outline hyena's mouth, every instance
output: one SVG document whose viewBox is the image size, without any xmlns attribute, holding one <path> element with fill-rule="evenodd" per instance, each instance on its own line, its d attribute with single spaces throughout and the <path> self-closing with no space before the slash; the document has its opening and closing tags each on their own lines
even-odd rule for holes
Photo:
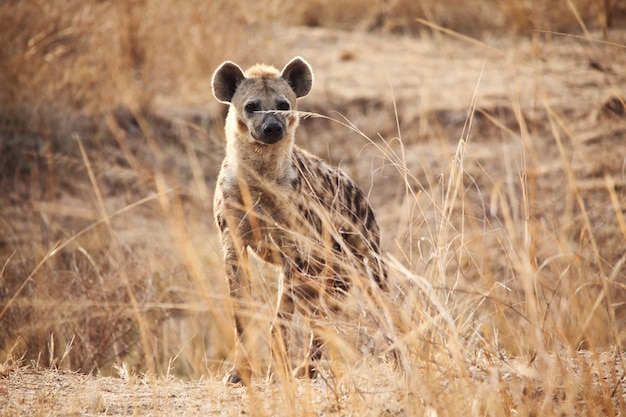
<svg viewBox="0 0 626 417">
<path fill-rule="evenodd" d="M 252 137 L 258 141 L 267 144 L 273 144 L 278 142 L 284 138 L 286 131 L 286 127 L 284 122 L 280 118 L 273 114 L 266 114 L 263 118 L 260 124 L 256 126 L 251 132 Z"/>
</svg>

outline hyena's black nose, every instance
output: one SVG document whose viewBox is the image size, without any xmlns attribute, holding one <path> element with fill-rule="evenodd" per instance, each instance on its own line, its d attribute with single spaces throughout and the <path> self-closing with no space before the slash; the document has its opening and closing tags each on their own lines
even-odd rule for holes
<svg viewBox="0 0 626 417">
<path fill-rule="evenodd" d="M 262 135 L 259 139 L 264 142 L 270 144 L 276 143 L 282 139 L 285 133 L 285 126 L 278 118 L 274 117 L 267 117 L 263 122 L 261 126 L 261 131 Z"/>
<path fill-rule="evenodd" d="M 281 137 L 283 134 L 283 126 L 280 122 L 276 121 L 272 121 L 272 122 L 265 123 L 263 126 L 263 132 L 265 136 L 272 137 L 277 136 Z"/>
</svg>

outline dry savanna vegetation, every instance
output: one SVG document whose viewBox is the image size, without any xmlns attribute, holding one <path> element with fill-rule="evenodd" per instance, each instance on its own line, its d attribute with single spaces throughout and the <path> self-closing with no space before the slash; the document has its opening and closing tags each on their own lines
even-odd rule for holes
<svg viewBox="0 0 626 417">
<path fill-rule="evenodd" d="M 0 415 L 220 415 L 521 416 L 624 415 L 626 411 L 626 86 L 626 6 L 617 0 L 494 1 L 270 1 L 8 1 L 0 6 Z M 324 323 L 326 350 L 320 377 L 313 380 L 266 378 L 269 323 L 274 319 L 276 274 L 253 263 L 258 346 L 258 374 L 249 388 L 226 387 L 219 381 L 231 364 L 234 339 L 228 292 L 211 208 L 215 180 L 224 153 L 223 122 L 225 108 L 213 99 L 209 83 L 214 68 L 227 58 L 246 67 L 260 61 L 281 67 L 296 54 L 305 57 L 316 73 L 313 91 L 299 106 L 311 116 L 301 121 L 298 143 L 344 169 L 369 196 L 381 226 L 391 290 L 385 294 L 356 293 L 345 300 L 345 317 Z M 308 336 L 301 317 L 293 325 L 295 355 Z"/>
</svg>

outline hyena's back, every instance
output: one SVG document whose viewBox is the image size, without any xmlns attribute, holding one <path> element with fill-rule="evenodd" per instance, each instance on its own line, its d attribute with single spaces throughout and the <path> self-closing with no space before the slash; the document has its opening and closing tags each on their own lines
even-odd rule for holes
<svg viewBox="0 0 626 417">
<path fill-rule="evenodd" d="M 293 188 L 294 194 L 302 197 L 301 204 L 298 208 L 298 215 L 306 221 L 323 246 L 332 246 L 331 258 L 329 263 L 333 263 L 332 257 L 337 257 L 334 268 L 335 275 L 348 275 L 357 273 L 371 279 L 381 288 L 385 287 L 386 271 L 380 257 L 380 241 L 379 228 L 372 209 L 360 188 L 343 172 L 320 159 L 299 148 L 295 148 L 292 156 L 301 175 L 294 181 Z M 349 276 L 339 276 L 338 279 L 349 280 Z"/>
</svg>

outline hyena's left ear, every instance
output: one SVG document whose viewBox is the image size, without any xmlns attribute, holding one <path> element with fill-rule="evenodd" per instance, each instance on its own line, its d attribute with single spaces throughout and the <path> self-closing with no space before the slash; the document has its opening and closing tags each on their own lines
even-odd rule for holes
<svg viewBox="0 0 626 417">
<path fill-rule="evenodd" d="M 313 74 L 310 65 L 303 59 L 299 57 L 295 57 L 282 69 L 281 77 L 287 81 L 298 98 L 306 96 L 311 90 L 313 82 Z"/>
<path fill-rule="evenodd" d="M 212 81 L 212 87 L 213 93 L 217 100 L 224 103 L 230 103 L 236 91 L 238 86 L 245 76 L 241 68 L 236 64 L 230 61 L 226 61 L 218 67 L 213 76 Z"/>
</svg>

